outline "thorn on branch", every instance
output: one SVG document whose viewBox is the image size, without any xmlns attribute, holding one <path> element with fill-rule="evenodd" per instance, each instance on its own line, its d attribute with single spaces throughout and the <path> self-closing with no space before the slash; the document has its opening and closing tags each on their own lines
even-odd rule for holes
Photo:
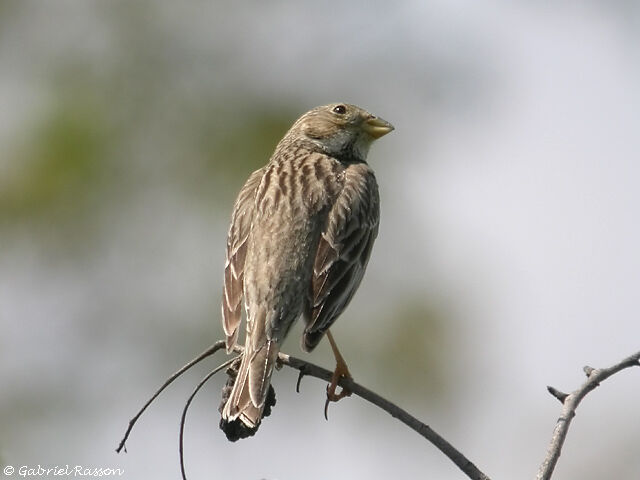
<svg viewBox="0 0 640 480">
<path fill-rule="evenodd" d="M 327 396 L 324 407 L 324 417 L 327 422 L 328 420 L 328 408 L 330 403 L 330 399 L 327 393 Z M 327 387 L 327 391 L 328 393 L 329 386 L 328 384 Z"/>
<path fill-rule="evenodd" d="M 300 393 L 300 385 L 303 378 L 306 374 L 306 368 L 307 367 L 303 366 L 299 369 L 299 373 L 296 385 L 296 393 Z"/>
<path fill-rule="evenodd" d="M 568 395 L 569 397 L 569 394 L 562 392 L 551 386 L 547 386 L 547 388 L 548 392 L 561 402 L 563 405 Z"/>
<path fill-rule="evenodd" d="M 590 377 L 595 370 L 595 369 L 589 366 L 584 366 L 583 369 L 583 371 L 587 377 Z"/>
</svg>

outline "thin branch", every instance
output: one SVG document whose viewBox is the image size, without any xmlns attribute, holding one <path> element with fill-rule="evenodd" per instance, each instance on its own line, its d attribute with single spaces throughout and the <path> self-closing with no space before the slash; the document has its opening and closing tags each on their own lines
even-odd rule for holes
<svg viewBox="0 0 640 480">
<path fill-rule="evenodd" d="M 448 457 L 472 480 L 491 480 L 459 451 L 432 429 L 396 405 L 350 379 L 343 379 L 339 380 L 339 385 L 384 410 L 401 421 L 433 444 Z M 120 452 L 124 447 L 126 453 L 125 444 L 134 425 L 150 404 L 157 398 L 159 394 L 177 378 L 189 369 L 204 359 L 212 355 L 226 346 L 224 341 L 218 341 L 172 375 L 153 395 L 130 421 L 127 430 L 116 451 Z M 308 375 L 327 381 L 331 380 L 332 372 L 316 365 L 288 355 L 279 353 L 279 363 L 297 369 L 300 373 L 297 388 L 302 377 Z M 183 451 L 183 442 L 186 413 L 196 394 L 210 378 L 235 360 L 234 358 L 219 366 L 204 377 L 196 387 L 187 401 L 183 410 L 180 426 L 179 446 L 182 478 L 186 480 Z M 233 349 L 238 352 L 242 352 L 242 347 L 237 346 Z"/>
<path fill-rule="evenodd" d="M 204 359 L 212 355 L 225 346 L 225 342 L 221 340 L 212 345 L 198 356 L 192 360 L 168 378 L 165 382 L 144 405 L 130 421 L 124 436 L 117 447 L 116 452 L 119 453 L 122 449 L 126 452 L 125 444 L 129 436 L 134 425 L 147 408 L 159 395 L 163 391 L 177 378 L 192 367 Z"/>
<path fill-rule="evenodd" d="M 195 396 L 208 380 L 217 373 L 228 366 L 235 361 L 237 357 L 234 357 L 220 365 L 206 375 L 195 388 L 187 400 L 183 410 L 180 423 L 179 444 L 180 467 L 183 480 L 187 480 L 186 475 L 184 461 L 184 429 L 187 412 Z"/>
<path fill-rule="evenodd" d="M 370 390 L 349 379 L 342 378 L 338 383 L 342 387 L 365 400 L 377 406 L 399 420 L 429 441 L 444 454 L 472 480 L 491 480 L 488 476 L 482 472 L 456 448 L 427 425 L 421 422 L 404 410 Z M 327 381 L 331 380 L 332 372 L 316 365 L 288 355 L 279 353 L 279 362 L 300 371 L 298 384 L 302 376 L 309 375 Z"/>
<path fill-rule="evenodd" d="M 603 381 L 622 370 L 634 366 L 640 366 L 640 352 L 637 353 L 623 360 L 617 364 L 611 367 L 602 369 L 594 369 L 590 367 L 584 367 L 584 371 L 588 378 L 581 387 L 569 394 L 558 395 L 553 392 L 560 392 L 552 387 L 548 387 L 548 390 L 563 403 L 562 411 L 554 429 L 551 441 L 547 451 L 547 454 L 536 476 L 536 480 L 548 480 L 550 479 L 561 452 L 569 427 L 578 406 L 584 397 L 598 386 Z"/>
</svg>

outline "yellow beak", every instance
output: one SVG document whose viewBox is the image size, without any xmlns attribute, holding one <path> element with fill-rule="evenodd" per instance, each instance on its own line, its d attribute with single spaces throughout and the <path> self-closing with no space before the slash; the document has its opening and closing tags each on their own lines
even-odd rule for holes
<svg viewBox="0 0 640 480">
<path fill-rule="evenodd" d="M 372 116 L 363 122 L 362 129 L 372 137 L 375 139 L 379 138 L 394 130 L 394 127 L 388 122 L 378 117 Z"/>
</svg>

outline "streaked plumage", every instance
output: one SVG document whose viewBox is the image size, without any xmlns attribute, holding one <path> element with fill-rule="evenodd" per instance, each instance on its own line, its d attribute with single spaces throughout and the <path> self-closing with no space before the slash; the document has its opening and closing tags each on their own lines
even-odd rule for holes
<svg viewBox="0 0 640 480">
<path fill-rule="evenodd" d="M 235 203 L 227 244 L 222 316 L 228 352 L 236 345 L 241 319 L 243 298 L 247 319 L 245 349 L 235 384 L 222 413 L 222 423 L 238 422 L 255 431 L 259 424 L 272 373 L 280 347 L 292 325 L 303 314 L 306 322 L 302 343 L 303 350 L 310 351 L 315 348 L 327 330 L 347 306 L 361 282 L 378 229 L 379 215 L 379 198 L 375 175 L 365 160 L 370 143 L 393 129 L 390 124 L 353 105 L 333 104 L 313 109 L 297 120 L 278 145 L 268 164 L 251 175 L 241 190 Z"/>
</svg>

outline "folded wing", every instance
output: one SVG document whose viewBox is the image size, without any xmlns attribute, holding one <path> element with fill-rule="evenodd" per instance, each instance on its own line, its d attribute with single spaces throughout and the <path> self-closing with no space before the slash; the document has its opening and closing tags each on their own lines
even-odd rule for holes
<svg viewBox="0 0 640 480">
<path fill-rule="evenodd" d="M 326 331 L 335 321 L 349 303 L 362 280 L 378 229 L 379 221 L 379 198 L 377 184 L 372 171 L 365 166 L 351 173 L 348 168 L 345 172 L 345 184 L 328 215 L 326 226 L 322 233 L 315 258 L 311 289 L 311 300 L 307 314 L 308 324 L 303 335 L 303 348 L 309 352 L 317 345 Z"/>
<path fill-rule="evenodd" d="M 255 208 L 255 196 L 264 172 L 264 168 L 254 171 L 241 190 L 235 204 L 230 229 L 228 235 L 227 242 L 222 305 L 222 321 L 226 339 L 227 352 L 231 351 L 236 344 L 242 313 L 243 285 L 244 277 L 244 267 L 247 250 L 247 241 Z"/>
</svg>

